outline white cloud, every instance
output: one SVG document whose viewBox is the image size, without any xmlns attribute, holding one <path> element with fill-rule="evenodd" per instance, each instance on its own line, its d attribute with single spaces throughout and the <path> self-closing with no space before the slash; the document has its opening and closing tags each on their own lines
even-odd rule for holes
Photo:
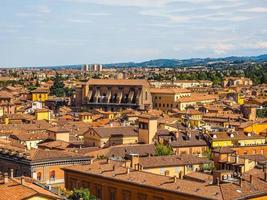
<svg viewBox="0 0 267 200">
<path fill-rule="evenodd" d="M 111 14 L 112 13 L 102 12 L 94 12 L 90 13 L 85 13 L 82 15 L 93 16 L 110 16 Z"/>
<path fill-rule="evenodd" d="M 78 19 L 70 18 L 72 19 L 68 19 L 67 21 L 73 23 L 81 24 L 85 24 L 92 23 L 92 21 L 90 20 L 82 19 Z"/>
<path fill-rule="evenodd" d="M 232 44 L 222 43 L 219 43 L 215 44 L 212 48 L 213 52 L 218 55 L 222 55 L 228 53 L 229 51 L 234 49 L 236 47 Z"/>
<path fill-rule="evenodd" d="M 251 43 L 242 44 L 243 49 L 244 48 L 255 49 L 267 49 L 267 41 L 259 41 L 257 42 L 253 42 L 255 43 L 249 42 Z"/>
<path fill-rule="evenodd" d="M 253 8 L 240 9 L 240 11 L 248 12 L 263 13 L 267 13 L 267 8 L 261 7 L 251 7 Z"/>
</svg>

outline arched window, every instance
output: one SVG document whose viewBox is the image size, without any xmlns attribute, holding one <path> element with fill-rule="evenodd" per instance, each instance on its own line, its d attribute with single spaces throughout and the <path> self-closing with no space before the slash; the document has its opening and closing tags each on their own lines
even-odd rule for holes
<svg viewBox="0 0 267 200">
<path fill-rule="evenodd" d="M 40 176 L 42 176 L 41 172 L 38 172 L 37 175 L 37 180 L 39 180 L 40 181 L 42 177 Z"/>
<path fill-rule="evenodd" d="M 55 171 L 54 170 L 49 173 L 50 180 L 55 180 Z"/>
</svg>

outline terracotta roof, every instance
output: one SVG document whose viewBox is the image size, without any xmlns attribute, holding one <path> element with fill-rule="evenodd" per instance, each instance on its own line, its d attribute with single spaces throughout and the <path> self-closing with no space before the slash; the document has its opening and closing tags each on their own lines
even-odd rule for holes
<svg viewBox="0 0 267 200">
<path fill-rule="evenodd" d="M 0 91 L 0 98 L 9 98 L 9 99 L 13 98 L 13 95 L 8 92 L 4 91 Z"/>
<path fill-rule="evenodd" d="M 229 147 L 219 147 L 214 149 L 213 148 L 212 152 L 224 154 L 231 154 L 235 153 L 235 150 L 234 150 Z"/>
<path fill-rule="evenodd" d="M 138 171 L 131 169 L 129 173 L 126 173 L 126 168 L 122 167 L 122 163 L 114 162 L 107 163 L 106 160 L 96 161 L 90 165 L 84 165 L 72 166 L 63 168 L 64 170 L 74 172 L 85 175 L 108 179 L 113 181 L 125 183 L 125 184 L 138 185 L 139 187 L 143 187 L 156 188 L 156 189 L 179 194 L 186 198 L 186 195 L 193 195 L 194 198 L 203 199 L 231 200 L 236 199 L 249 199 L 250 197 L 266 195 L 267 191 L 267 182 L 264 181 L 264 176 L 263 171 L 258 169 L 254 169 L 248 172 L 243 174 L 242 179 L 242 187 L 237 182 L 229 183 L 223 183 L 218 186 L 210 183 L 212 179 L 212 175 L 208 175 L 202 174 L 203 175 L 196 174 L 196 177 L 203 181 L 198 181 L 190 179 L 190 177 L 185 177 L 185 179 L 177 179 L 175 183 L 173 182 L 173 178 L 167 176 L 159 175 L 142 171 Z M 249 180 L 251 174 L 253 177 L 253 184 Z M 114 165 L 116 169 L 112 170 Z"/>
<path fill-rule="evenodd" d="M 64 141 L 56 140 L 57 141 L 52 141 L 40 143 L 39 142 L 38 147 L 41 147 L 51 149 L 58 149 L 63 150 L 67 148 L 70 144 L 70 143 Z"/>
<path fill-rule="evenodd" d="M 31 182 L 28 182 L 26 178 L 24 184 L 22 185 L 19 179 L 15 178 L 17 179 L 13 178 L 14 179 L 9 178 L 8 183 L 3 183 L 3 180 L 1 180 L 0 187 L 0 199 L 9 199 L 16 200 L 29 199 L 33 197 L 37 197 L 39 196 L 49 199 L 62 199 L 57 195 L 56 195 L 49 191 L 42 188 Z"/>
<path fill-rule="evenodd" d="M 129 126 L 125 127 L 119 126 L 121 127 L 104 127 L 90 128 L 94 131 L 101 137 L 103 138 L 107 138 L 113 136 L 137 136 L 137 132 L 134 127 Z"/>
<path fill-rule="evenodd" d="M 162 156 L 158 156 L 144 157 L 139 158 L 139 164 L 143 166 L 143 168 L 152 168 L 176 166 L 181 166 L 191 164 L 202 164 L 211 162 L 206 158 L 204 157 L 200 157 L 193 155 L 183 154 L 181 155 Z"/>
<path fill-rule="evenodd" d="M 179 134 L 176 134 L 176 140 L 169 143 L 169 145 L 173 147 L 173 148 L 184 147 L 201 146 L 207 146 L 207 144 L 200 134 L 196 132 L 190 131 L 190 133 L 186 133 L 186 131 L 181 131 L 183 132 L 179 132 Z"/>
<path fill-rule="evenodd" d="M 184 103 L 187 102 L 197 102 L 210 100 L 214 100 L 218 99 L 218 96 L 214 95 L 200 94 L 192 93 L 191 96 L 187 97 L 183 97 L 178 99 L 178 102 Z"/>
<path fill-rule="evenodd" d="M 249 133 L 239 132 L 215 132 L 217 133 L 213 133 L 209 134 L 213 141 L 214 140 L 242 140 L 259 139 L 263 139 L 266 137 L 259 135 L 258 135 L 254 133 L 251 133 L 247 134 Z M 213 135 L 216 135 L 216 138 L 213 137 Z"/>
<path fill-rule="evenodd" d="M 182 88 L 151 88 L 151 93 L 166 94 L 172 94 L 176 95 L 174 94 L 185 93 L 191 93 L 190 90 Z"/>
<path fill-rule="evenodd" d="M 28 152 L 30 156 L 28 159 L 35 162 L 41 161 L 58 160 L 64 159 L 87 158 L 89 159 L 89 157 L 83 156 L 79 154 L 71 152 L 66 151 L 54 150 L 48 150 L 36 149 L 32 149 L 28 151 Z"/>
<path fill-rule="evenodd" d="M 34 90 L 30 92 L 32 93 L 49 93 L 49 89 L 45 88 L 37 88 Z"/>
<path fill-rule="evenodd" d="M 89 85 L 114 85 L 137 86 L 144 86 L 148 87 L 150 86 L 148 81 L 144 79 L 90 79 L 88 82 Z"/>
<path fill-rule="evenodd" d="M 21 133 L 17 134 L 12 134 L 10 137 L 17 140 L 22 141 L 27 141 L 40 140 L 44 140 L 48 138 L 48 134 L 46 133 L 33 133 L 35 134 L 27 133 Z"/>
<path fill-rule="evenodd" d="M 155 154 L 155 146 L 152 144 L 135 144 L 133 145 L 128 145 L 112 146 L 107 148 L 101 149 L 97 149 L 86 154 L 88 156 L 93 156 L 95 157 L 103 155 L 104 156 L 109 158 L 114 157 L 119 157 L 123 158 L 128 154 L 137 154 L 140 156 L 156 155 Z"/>
</svg>

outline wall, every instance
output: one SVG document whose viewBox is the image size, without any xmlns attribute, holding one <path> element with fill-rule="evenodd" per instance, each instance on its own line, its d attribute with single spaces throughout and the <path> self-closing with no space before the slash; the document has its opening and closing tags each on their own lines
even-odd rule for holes
<svg viewBox="0 0 267 200">
<path fill-rule="evenodd" d="M 148 187 L 144 185 L 137 185 L 130 183 L 124 182 L 117 180 L 108 179 L 104 177 L 96 176 L 92 176 L 92 175 L 75 172 L 65 171 L 65 187 L 70 190 L 75 188 L 79 188 L 83 187 L 89 189 L 91 194 L 96 195 L 98 189 L 101 196 L 97 196 L 102 199 L 111 199 L 110 195 L 111 191 L 115 192 L 115 200 L 122 200 L 128 199 L 132 200 L 135 199 L 158 200 L 181 200 L 200 199 L 189 195 L 174 193 L 167 191 L 154 188 Z"/>
</svg>

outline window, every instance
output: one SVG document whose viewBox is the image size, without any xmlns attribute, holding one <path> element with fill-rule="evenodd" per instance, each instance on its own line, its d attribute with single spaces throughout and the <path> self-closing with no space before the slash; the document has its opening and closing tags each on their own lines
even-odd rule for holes
<svg viewBox="0 0 267 200">
<path fill-rule="evenodd" d="M 49 175 L 50 181 L 54 181 L 55 179 L 55 170 L 54 170 L 50 172 Z"/>
<path fill-rule="evenodd" d="M 40 181 L 41 179 L 41 172 L 38 172 L 37 175 L 37 180 Z"/>
<path fill-rule="evenodd" d="M 109 194 L 110 198 L 108 199 L 112 200 L 116 200 L 116 189 L 112 188 L 109 189 Z"/>
<path fill-rule="evenodd" d="M 121 199 L 126 200 L 131 200 L 131 192 L 126 190 L 123 190 L 122 192 L 122 196 L 123 198 Z"/>
<path fill-rule="evenodd" d="M 161 197 L 153 196 L 153 200 L 163 200 L 163 198 Z"/>
<path fill-rule="evenodd" d="M 138 193 L 137 196 L 137 200 L 147 200 L 147 195 L 140 193 Z"/>
<path fill-rule="evenodd" d="M 102 199 L 102 187 L 98 185 L 96 187 L 96 197 L 100 199 Z"/>
</svg>

